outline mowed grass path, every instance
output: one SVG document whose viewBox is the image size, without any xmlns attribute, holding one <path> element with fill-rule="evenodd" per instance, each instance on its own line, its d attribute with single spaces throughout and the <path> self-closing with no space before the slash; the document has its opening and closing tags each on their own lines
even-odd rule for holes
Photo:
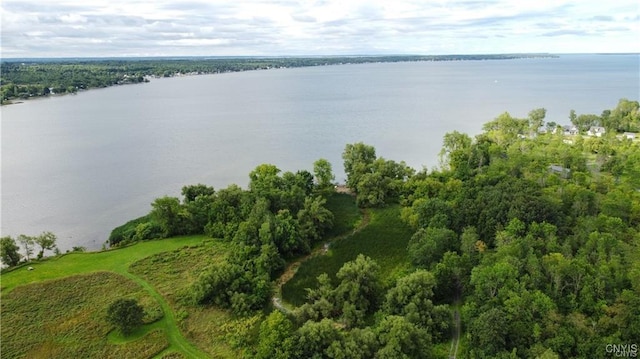
<svg viewBox="0 0 640 359">
<path fill-rule="evenodd" d="M 155 254 L 180 248 L 186 246 L 198 245 L 204 241 L 206 237 L 202 236 L 188 236 L 161 240 L 141 242 L 131 246 L 102 252 L 78 253 L 73 253 L 40 262 L 34 262 L 29 265 L 35 269 L 30 272 L 25 266 L 1 275 L 1 294 L 4 296 L 18 286 L 66 277 L 78 274 L 83 274 L 101 271 L 111 271 L 123 275 L 143 287 L 158 303 L 164 312 L 164 316 L 157 325 L 163 329 L 170 344 L 168 351 L 177 351 L 190 358 L 204 358 L 208 357 L 184 338 L 177 325 L 175 315 L 166 300 L 148 283 L 139 277 L 128 272 L 129 266 L 136 261 Z"/>
</svg>

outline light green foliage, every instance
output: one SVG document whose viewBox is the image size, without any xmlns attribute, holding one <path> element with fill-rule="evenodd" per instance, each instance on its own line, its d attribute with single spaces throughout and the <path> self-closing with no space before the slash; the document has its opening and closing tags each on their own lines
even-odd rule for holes
<svg viewBox="0 0 640 359">
<path fill-rule="evenodd" d="M 30 261 L 30 257 L 33 253 L 33 247 L 35 244 L 35 237 L 22 234 L 20 234 L 17 238 L 17 240 L 22 246 L 26 261 Z"/>
<path fill-rule="evenodd" d="M 323 158 L 321 158 L 314 162 L 314 172 L 317 185 L 319 189 L 324 190 L 329 190 L 333 187 L 333 183 L 332 183 L 335 178 L 334 174 L 332 172 L 332 167 L 329 161 Z"/>
<path fill-rule="evenodd" d="M 20 261 L 19 247 L 18 246 L 13 238 L 9 236 L 4 237 L 0 238 L 0 256 L 2 263 L 8 266 L 13 266 L 17 265 Z"/>
<path fill-rule="evenodd" d="M 622 132 L 626 131 L 633 132 L 640 132 L 640 105 L 638 101 L 633 101 L 626 99 L 620 99 L 616 108 L 612 110 L 607 118 L 602 122 L 608 130 Z"/>
<path fill-rule="evenodd" d="M 44 250 L 53 250 L 56 246 L 56 242 L 57 238 L 56 235 L 51 232 L 44 232 L 38 236 L 34 238 L 35 243 L 40 246 L 40 250 L 38 253 L 38 259 L 41 259 L 44 255 Z"/>
<path fill-rule="evenodd" d="M 342 155 L 344 163 L 345 172 L 347 176 L 347 185 L 356 192 L 356 200 L 359 207 L 377 207 L 392 203 L 397 200 L 404 183 L 413 175 L 414 171 L 403 162 L 397 163 L 393 161 L 382 158 L 377 158 L 374 147 L 361 142 L 354 144 L 347 144 Z"/>
<path fill-rule="evenodd" d="M 344 169 L 347 176 L 347 186 L 353 189 L 356 189 L 362 177 L 365 173 L 369 172 L 376 158 L 375 147 L 360 142 L 353 144 L 347 144 L 342 155 L 344 162 Z"/>
<path fill-rule="evenodd" d="M 494 120 L 483 125 L 483 129 L 488 137 L 497 144 L 505 148 L 518 140 L 518 135 L 523 135 L 528 132 L 529 122 L 525 119 L 521 119 L 513 118 L 510 114 L 505 112 L 499 116 Z"/>
<path fill-rule="evenodd" d="M 291 358 L 294 348 L 293 325 L 287 317 L 279 311 L 274 311 L 264 320 L 260 326 L 260 330 L 256 354 L 256 359 L 284 359 Z"/>
<path fill-rule="evenodd" d="M 536 133 L 540 127 L 541 128 L 544 124 L 544 120 L 546 116 L 546 109 L 544 108 L 539 108 L 537 109 L 532 110 L 528 113 L 529 127 L 530 133 Z"/>
</svg>

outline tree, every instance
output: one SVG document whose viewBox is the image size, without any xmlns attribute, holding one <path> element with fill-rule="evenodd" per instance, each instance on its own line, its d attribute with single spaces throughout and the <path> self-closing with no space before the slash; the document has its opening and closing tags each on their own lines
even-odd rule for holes
<svg viewBox="0 0 640 359">
<path fill-rule="evenodd" d="M 56 235 L 51 232 L 43 232 L 42 234 L 34 238 L 35 243 L 39 245 L 41 248 L 37 256 L 39 260 L 42 258 L 45 250 L 53 250 L 56 246 L 56 239 L 57 239 Z"/>
<path fill-rule="evenodd" d="M 0 257 L 3 263 L 9 266 L 14 266 L 18 264 L 20 260 L 19 247 L 13 238 L 9 236 L 4 237 L 0 238 Z"/>
<path fill-rule="evenodd" d="M 122 334 L 126 335 L 132 332 L 137 327 L 143 323 L 144 311 L 143 307 L 139 305 L 135 299 L 118 299 L 110 305 L 107 311 L 107 319 L 109 323 L 115 326 Z"/>
<path fill-rule="evenodd" d="M 309 242 L 312 242 L 321 238 L 324 233 L 333 226 L 333 213 L 324 207 L 326 200 L 319 196 L 314 198 L 309 197 L 305 198 L 303 207 L 297 214 L 300 235 Z"/>
<path fill-rule="evenodd" d="M 203 184 L 197 184 L 195 185 L 190 185 L 182 187 L 182 194 L 184 197 L 185 204 L 193 201 L 199 196 L 212 196 L 215 192 L 214 188 Z"/>
<path fill-rule="evenodd" d="M 412 237 L 407 248 L 409 255 L 414 265 L 421 267 L 427 268 L 438 263 L 446 251 L 453 251 L 458 249 L 460 245 L 456 234 L 452 230 L 445 228 L 437 228 L 430 227 L 419 229 Z"/>
<path fill-rule="evenodd" d="M 378 264 L 372 259 L 361 254 L 359 254 L 355 260 L 345 263 L 341 268 L 336 275 L 337 279 L 341 281 L 336 290 L 339 303 L 347 302 L 355 306 L 355 310 L 365 313 L 369 313 L 375 310 L 381 291 L 382 286 L 378 276 L 379 268 Z"/>
<path fill-rule="evenodd" d="M 378 339 L 380 343 L 380 348 L 376 353 L 375 358 L 384 359 L 407 358 L 427 358 L 431 357 L 429 347 L 431 340 L 431 335 L 424 329 L 418 327 L 411 323 L 405 317 L 399 316 L 391 315 L 384 318 L 377 327 Z"/>
<path fill-rule="evenodd" d="M 332 182 L 335 178 L 332 172 L 332 167 L 329 161 L 323 158 L 321 158 L 314 162 L 314 172 L 317 184 L 319 189 L 324 190 L 330 189 L 332 186 Z"/>
<path fill-rule="evenodd" d="M 389 290 L 386 296 L 386 300 L 384 306 L 385 312 L 394 315 L 402 315 L 410 322 L 422 328 L 430 328 L 432 320 L 431 315 L 433 308 L 432 300 L 435 283 L 435 279 L 433 274 L 425 270 L 419 270 L 399 279 L 395 287 Z"/>
<path fill-rule="evenodd" d="M 368 172 L 371 172 L 372 165 L 376 158 L 375 147 L 360 142 L 353 144 L 347 144 L 342 155 L 344 162 L 344 169 L 347 176 L 347 186 L 357 191 L 357 187 L 363 175 Z"/>
<path fill-rule="evenodd" d="M 33 253 L 33 247 L 35 242 L 35 238 L 31 236 L 23 235 L 25 234 L 20 234 L 17 239 L 23 247 L 26 261 L 30 261 L 30 257 Z"/>
<path fill-rule="evenodd" d="M 151 218 L 161 226 L 164 237 L 170 237 L 175 235 L 184 233 L 185 220 L 188 215 L 187 213 L 182 207 L 178 198 L 166 196 L 165 197 L 157 198 L 152 204 L 152 209 L 150 213 Z"/>
<path fill-rule="evenodd" d="M 271 313 L 260 326 L 259 336 L 256 357 L 258 359 L 286 359 L 291 357 L 294 343 L 292 338 L 293 330 L 293 326 L 290 320 L 281 312 L 276 310 Z"/>
</svg>

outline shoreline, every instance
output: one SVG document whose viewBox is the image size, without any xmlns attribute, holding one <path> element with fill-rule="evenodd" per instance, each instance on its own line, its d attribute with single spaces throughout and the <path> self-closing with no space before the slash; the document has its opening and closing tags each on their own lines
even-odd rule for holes
<svg viewBox="0 0 640 359">
<path fill-rule="evenodd" d="M 60 67 L 70 65 L 89 68 L 100 64 L 111 71 L 122 64 L 135 65 L 145 65 L 146 67 L 138 71 L 130 70 L 126 67 L 118 75 L 116 83 L 99 86 L 76 85 L 71 91 L 59 93 L 48 93 L 42 94 L 26 93 L 18 97 L 9 97 L 1 101 L 0 106 L 24 103 L 30 100 L 77 94 L 83 91 L 125 85 L 131 85 L 149 82 L 153 79 L 219 74 L 250 71 L 326 66 L 385 63 L 460 61 L 518 60 L 527 59 L 540 59 L 559 58 L 559 55 L 542 53 L 534 54 L 497 54 L 475 55 L 431 55 L 427 56 L 415 55 L 351 56 L 324 57 L 230 58 L 226 59 L 188 58 L 181 60 L 173 60 L 158 58 L 150 58 L 141 60 L 122 58 L 111 60 L 97 58 L 77 59 L 31 59 L 12 59 L 1 61 L 3 67 L 8 66 L 9 70 L 2 68 L 6 74 L 11 74 L 11 65 L 15 64 L 22 60 L 17 67 L 38 66 L 56 66 Z M 9 75 L 8 84 L 2 87 L 12 84 L 19 89 L 55 83 L 52 79 L 40 79 L 36 82 L 14 84 Z M 136 82 L 130 80 L 135 77 L 144 79 Z M 90 74 L 94 74 L 99 70 L 93 70 Z M 54 87 L 47 87 L 50 91 Z M 158 73 L 163 70 L 162 76 Z"/>
</svg>

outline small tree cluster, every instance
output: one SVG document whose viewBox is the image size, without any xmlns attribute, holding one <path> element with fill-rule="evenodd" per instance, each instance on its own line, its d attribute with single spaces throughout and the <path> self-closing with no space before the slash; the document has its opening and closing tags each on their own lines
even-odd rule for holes
<svg viewBox="0 0 640 359">
<path fill-rule="evenodd" d="M 28 236 L 21 233 L 17 238 L 17 240 L 10 236 L 5 236 L 0 239 L 0 257 L 5 265 L 12 266 L 19 264 L 23 255 L 20 254 L 20 246 L 22 247 L 22 252 L 24 253 L 24 260 L 28 262 L 32 259 L 34 251 L 36 245 L 40 247 L 37 255 L 37 259 L 42 259 L 44 256 L 45 250 L 55 251 L 57 254 L 57 247 L 56 242 L 57 238 L 54 233 L 46 231 L 37 236 Z"/>
</svg>

